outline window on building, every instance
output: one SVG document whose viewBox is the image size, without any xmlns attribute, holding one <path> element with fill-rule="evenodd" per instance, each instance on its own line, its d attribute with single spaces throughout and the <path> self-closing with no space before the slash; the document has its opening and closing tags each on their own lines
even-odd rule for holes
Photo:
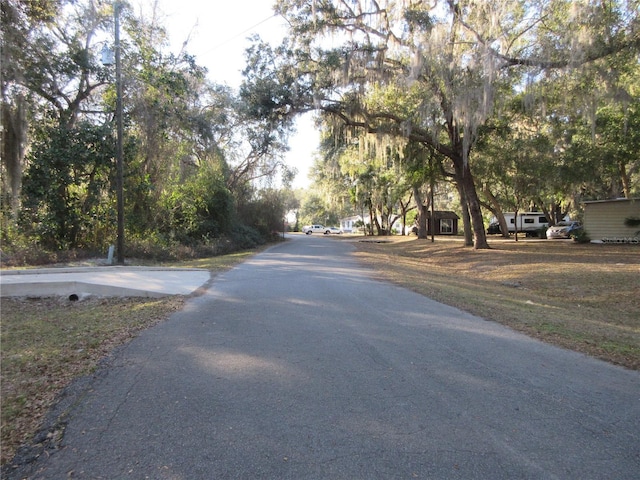
<svg viewBox="0 0 640 480">
<path fill-rule="evenodd" d="M 453 232 L 453 220 L 451 219 L 441 219 L 440 222 L 440 232 L 443 234 L 452 234 Z"/>
</svg>

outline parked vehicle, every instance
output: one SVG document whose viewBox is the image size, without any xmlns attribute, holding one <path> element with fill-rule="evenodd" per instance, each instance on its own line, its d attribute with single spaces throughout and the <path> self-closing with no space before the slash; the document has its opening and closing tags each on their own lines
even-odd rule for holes
<svg viewBox="0 0 640 480">
<path fill-rule="evenodd" d="M 562 221 L 557 224 L 548 228 L 546 232 L 547 239 L 570 238 L 576 233 L 583 228 L 580 222 L 574 221 Z"/>
<path fill-rule="evenodd" d="M 303 227 L 302 232 L 308 235 L 314 233 L 325 233 L 326 229 L 323 225 L 319 224 L 313 224 L 315 225 L 311 225 L 305 226 Z"/>
<path fill-rule="evenodd" d="M 341 234 L 343 233 L 342 230 L 336 227 L 327 227 L 326 226 L 324 234 Z"/>
<path fill-rule="evenodd" d="M 487 229 L 487 234 L 501 234 L 501 231 L 500 226 L 498 222 L 491 222 L 488 228 Z"/>
<path fill-rule="evenodd" d="M 504 216 L 507 223 L 509 233 L 515 233 L 516 231 L 525 233 L 528 236 L 538 236 L 544 233 L 545 229 L 549 228 L 549 223 L 545 215 L 541 212 L 518 212 L 518 216 L 516 220 L 515 216 L 515 212 L 504 212 Z M 497 219 L 493 218 L 487 231 L 490 234 L 497 234 L 501 233 L 500 227 Z"/>
</svg>

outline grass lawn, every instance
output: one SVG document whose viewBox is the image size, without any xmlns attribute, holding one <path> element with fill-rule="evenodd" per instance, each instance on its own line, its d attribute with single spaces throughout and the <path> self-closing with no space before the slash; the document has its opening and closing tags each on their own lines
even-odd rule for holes
<svg viewBox="0 0 640 480">
<path fill-rule="evenodd" d="M 507 326 L 547 342 L 585 353 L 633 369 L 640 369 L 640 248 L 635 245 L 613 245 L 579 244 L 572 241 L 552 240 L 490 240 L 491 250 L 476 250 L 465 248 L 460 240 L 436 237 L 436 242 L 411 237 L 391 237 L 387 244 L 361 239 L 354 242 L 357 257 L 376 270 L 381 277 L 434 299 Z"/>
</svg>

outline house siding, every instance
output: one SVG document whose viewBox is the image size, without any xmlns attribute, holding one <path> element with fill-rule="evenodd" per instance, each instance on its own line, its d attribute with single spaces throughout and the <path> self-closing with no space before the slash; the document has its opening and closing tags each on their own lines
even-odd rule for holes
<svg viewBox="0 0 640 480">
<path fill-rule="evenodd" d="M 458 234 L 458 223 L 459 217 L 455 212 L 449 211 L 434 211 L 435 225 L 435 235 L 452 235 L 454 236 Z M 427 214 L 427 234 L 431 236 L 431 213 L 430 210 Z"/>
<path fill-rule="evenodd" d="M 347 217 L 340 219 L 340 227 L 343 232 L 348 233 L 353 233 L 356 229 L 355 225 L 359 220 L 363 220 L 361 216 L 350 216 L 352 217 Z"/>
<path fill-rule="evenodd" d="M 584 226 L 586 232 L 592 241 L 615 242 L 625 239 L 630 239 L 637 236 L 638 227 L 627 227 L 624 222 L 627 217 L 640 217 L 640 199 L 621 199 L 617 200 L 585 203 Z"/>
</svg>

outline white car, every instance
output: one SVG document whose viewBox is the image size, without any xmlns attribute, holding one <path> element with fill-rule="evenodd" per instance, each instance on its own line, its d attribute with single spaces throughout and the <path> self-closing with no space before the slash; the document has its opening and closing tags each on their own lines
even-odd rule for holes
<svg viewBox="0 0 640 480">
<path fill-rule="evenodd" d="M 569 239 L 574 234 L 582 228 L 581 224 L 579 222 L 571 221 L 562 221 L 553 226 L 549 227 L 546 232 L 546 236 L 550 239 L 563 238 Z"/>
<path fill-rule="evenodd" d="M 313 225 L 303 226 L 302 232 L 308 235 L 309 235 L 313 233 L 326 233 L 327 229 L 323 225 L 317 224 Z"/>
<path fill-rule="evenodd" d="M 336 227 L 326 227 L 324 234 L 341 234 L 343 233 L 342 230 Z"/>
</svg>

